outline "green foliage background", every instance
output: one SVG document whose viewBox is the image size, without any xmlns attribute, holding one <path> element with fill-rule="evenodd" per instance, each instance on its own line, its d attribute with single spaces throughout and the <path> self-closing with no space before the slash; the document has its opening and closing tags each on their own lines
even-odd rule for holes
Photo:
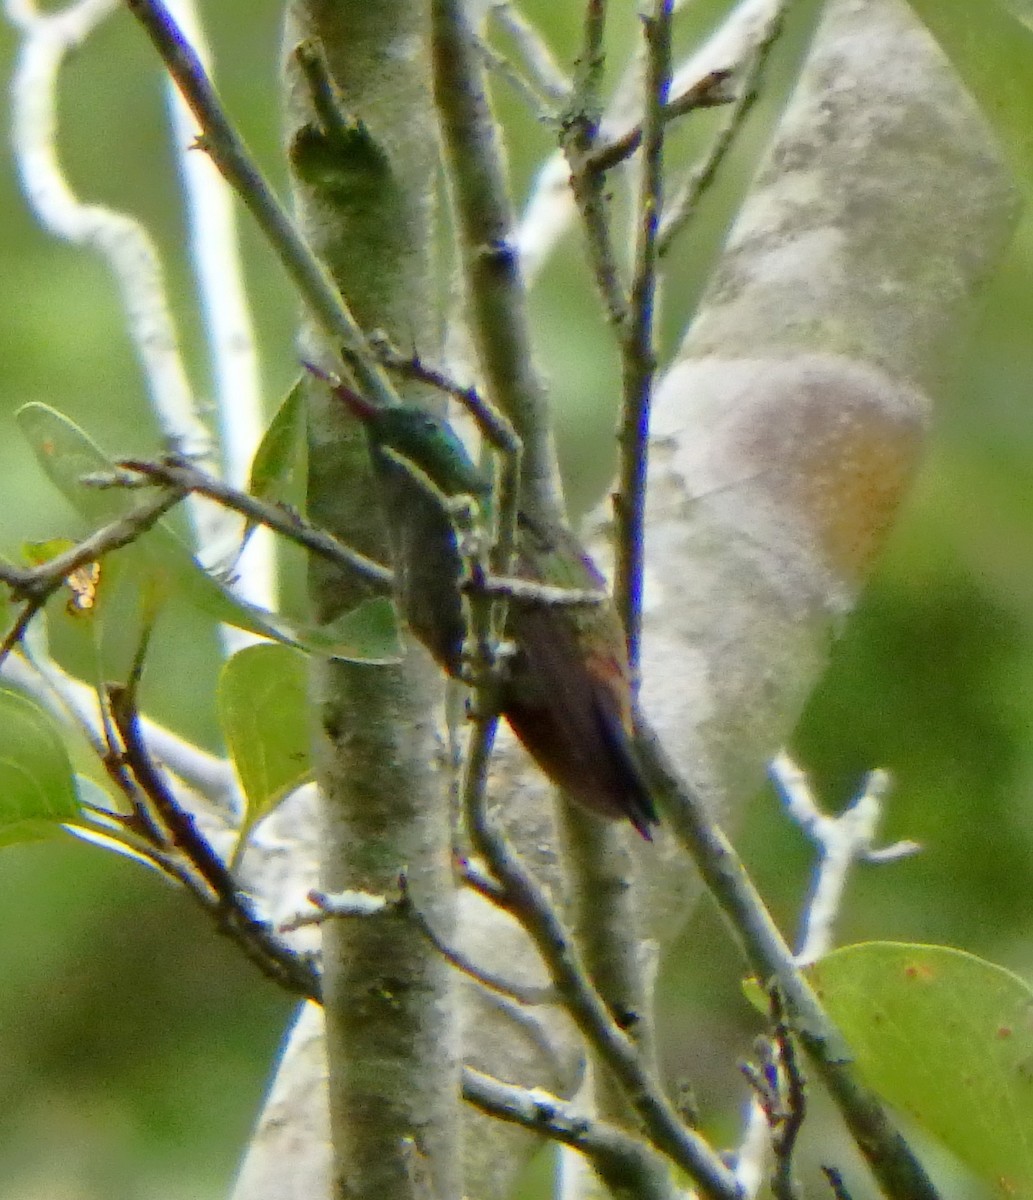
<svg viewBox="0 0 1033 1200">
<path fill-rule="evenodd" d="M 840 940 L 880 937 L 954 943 L 1033 977 L 1029 911 L 1033 837 L 1033 480 L 1033 338 L 1033 228 L 1027 221 L 974 317 L 971 339 L 945 367 L 934 445 L 892 545 L 802 722 L 794 747 L 833 808 L 847 801 L 870 766 L 888 767 L 898 780 L 884 834 L 921 840 L 925 853 L 901 865 L 859 871 L 852 888 Z M 117 1200 L 146 1194 L 161 1200 L 223 1195 L 253 1117 L 290 1004 L 215 937 L 186 900 L 138 867 L 81 845 L 48 844 L 5 849 L 0 861 L 0 1200 Z M 76 518 L 42 478 L 17 434 L 11 414 L 26 401 L 43 401 L 66 412 L 112 453 L 153 453 L 158 445 L 110 279 L 97 259 L 45 237 L 24 209 L 6 147 L 0 173 L 0 552 L 15 556 L 22 541 L 80 534 Z M 88 198 L 123 206 L 145 218 L 160 240 L 194 379 L 204 392 L 203 361 L 165 129 L 162 85 L 149 47 L 126 13 L 120 11 L 72 62 L 63 78 L 61 143 L 74 185 Z M 611 465 L 610 420 L 617 393 L 616 363 L 573 236 L 534 296 L 539 351 L 551 379 L 571 502 L 582 510 L 605 489 Z M 735 1135 L 731 1063 L 748 1052 L 753 1020 L 716 921 L 704 907 L 665 974 L 661 1008 L 672 1074 L 689 1073 L 728 1139 Z M 203 7 L 217 55 L 220 91 L 259 157 L 282 185 L 276 93 L 279 3 L 270 0 L 209 0 Z M 677 253 L 665 314 L 665 344 L 671 349 L 785 93 L 815 1 L 800 2 L 738 150 Z M 178 614 L 156 642 L 145 699 L 156 717 L 216 748 L 214 632 L 196 617 Z M 812 857 L 766 793 L 743 828 L 740 842 L 783 926 L 791 929 L 806 891 Z M 251 298 L 258 323 L 270 413 L 297 371 L 290 335 L 297 307 L 273 261 L 244 219 Z M 524 195 L 548 136 L 503 88 L 498 99 L 513 132 L 512 161 L 517 192 Z M 574 46 L 578 5 L 527 4 L 567 52 Z M 672 143 L 679 155 L 700 142 L 716 118 L 703 114 Z M 690 23 L 704 29 L 727 6 L 717 0 L 696 0 Z M 15 37 L 0 27 L 0 75 L 9 78 Z M 621 6 L 614 44 L 634 26 L 631 5 Z"/>
</svg>

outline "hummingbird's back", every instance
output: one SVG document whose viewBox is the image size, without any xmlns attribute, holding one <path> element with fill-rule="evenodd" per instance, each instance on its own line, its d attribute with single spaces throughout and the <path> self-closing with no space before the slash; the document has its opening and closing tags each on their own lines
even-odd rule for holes
<svg viewBox="0 0 1033 1200">
<path fill-rule="evenodd" d="M 552 781 L 590 810 L 612 818 L 627 817 L 645 838 L 658 819 L 634 749 L 634 724 L 630 673 L 623 627 L 609 599 L 596 606 L 556 607 L 511 602 L 508 633 L 517 648 L 503 689 L 502 710 L 515 733 Z M 604 591 L 604 579 L 567 528 L 548 525 L 521 515 L 519 526 L 519 575 L 532 580 L 579 589 Z"/>
<path fill-rule="evenodd" d="M 516 645 L 502 686 L 501 712 L 537 763 L 554 783 L 593 812 L 614 818 L 627 817 L 645 838 L 657 818 L 635 754 L 631 682 L 623 628 L 613 605 L 551 606 L 511 599 L 506 637 Z M 396 602 L 411 631 L 450 676 L 460 675 L 465 625 L 459 584 L 463 568 L 454 528 L 441 499 L 467 494 L 486 501 L 490 489 L 449 424 L 410 405 L 359 411 L 366 423 L 391 539 Z M 531 581 L 605 593 L 605 582 L 570 530 L 521 515 L 518 522 L 516 574 Z"/>
</svg>

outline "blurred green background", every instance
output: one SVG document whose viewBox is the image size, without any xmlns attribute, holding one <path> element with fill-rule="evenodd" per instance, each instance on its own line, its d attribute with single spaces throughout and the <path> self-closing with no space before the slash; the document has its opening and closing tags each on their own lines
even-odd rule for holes
<svg viewBox="0 0 1033 1200">
<path fill-rule="evenodd" d="M 1028 897 L 1033 849 L 1033 538 L 1033 415 L 1028 382 L 1033 375 L 1033 231 L 1027 221 L 973 315 L 972 334 L 952 383 L 940 396 L 936 434 L 923 474 L 875 579 L 803 721 L 794 747 L 831 808 L 847 801 L 870 766 L 888 767 L 897 780 L 884 835 L 919 839 L 925 852 L 906 863 L 856 873 L 840 939 L 888 938 L 955 943 L 1033 976 Z M 290 1004 L 212 933 L 187 901 L 147 872 L 86 846 L 47 845 L 7 849 L 0 859 L 0 1200 L 202 1199 L 224 1194 L 261 1096 Z M 14 557 L 23 541 L 81 533 L 77 520 L 40 476 L 11 419 L 27 401 L 44 401 L 70 414 L 112 453 L 154 453 L 158 446 L 111 279 L 96 257 L 47 238 L 26 211 L 6 147 L 0 175 L 0 552 Z M 161 246 L 185 350 L 201 395 L 208 388 L 165 124 L 163 87 L 148 44 L 127 15 L 118 11 L 69 64 L 62 85 L 61 145 L 71 180 L 83 197 L 124 207 L 146 221 Z M 571 501 L 580 510 L 599 497 L 609 478 L 617 363 L 587 278 L 576 236 L 553 260 L 534 298 L 538 349 L 552 384 Z M 692 1074 L 708 1120 L 731 1141 L 743 1089 L 729 1064 L 748 1052 L 754 1024 L 716 919 L 704 906 L 663 973 L 662 1018 L 671 1074 Z M 276 90 L 280 5 L 272 0 L 213 0 L 202 7 L 215 46 L 221 93 L 259 157 L 281 187 Z M 677 257 L 665 310 L 665 346 L 672 349 L 780 105 L 816 4 L 807 0 L 777 48 L 761 102 Z M 164 627 L 151 676 L 175 678 L 176 687 L 148 689 L 145 698 L 156 717 L 217 749 L 211 696 L 216 648 L 212 630 L 182 615 Z M 764 794 L 741 833 L 742 848 L 784 928 L 792 929 L 809 882 L 810 849 Z M 248 273 L 270 412 L 298 369 L 291 339 L 296 305 L 275 263 L 244 220 Z M 548 135 L 503 87 L 498 99 L 509 126 L 515 191 L 522 197 L 549 142 Z M 574 47 L 579 5 L 526 4 L 568 57 Z M 686 45 L 727 6 L 715 0 L 696 0 L 678 35 Z M 704 114 L 676 140 L 679 154 L 702 142 L 716 118 Z M 0 27 L 0 74 L 10 78 L 17 38 L 7 24 Z M 612 30 L 616 46 L 634 26 L 631 5 L 621 5 Z"/>
</svg>

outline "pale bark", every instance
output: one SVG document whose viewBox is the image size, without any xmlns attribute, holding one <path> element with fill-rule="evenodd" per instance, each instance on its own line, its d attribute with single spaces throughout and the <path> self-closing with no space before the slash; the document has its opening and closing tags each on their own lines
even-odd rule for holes
<svg viewBox="0 0 1033 1200">
<path fill-rule="evenodd" d="M 287 140 L 299 224 L 366 330 L 383 329 L 393 338 L 435 351 L 440 339 L 433 270 L 436 161 L 433 115 L 428 92 L 425 6 L 406 0 L 378 4 L 310 1 L 289 8 L 285 42 L 288 87 Z M 323 933 L 323 982 L 329 1065 L 330 1193 L 339 1199 L 370 1195 L 408 1200 L 432 1194 L 444 1200 L 460 1196 L 457 1044 L 451 972 L 411 921 L 390 910 L 368 919 L 330 921 Z M 315 766 L 323 800 L 322 886 L 331 892 L 349 888 L 395 897 L 403 871 L 422 910 L 447 936 L 453 924 L 450 824 L 434 714 L 442 689 L 436 671 L 417 647 L 397 669 L 324 661 L 314 666 Z M 309 424 L 309 512 L 313 519 L 346 540 L 387 557 L 362 434 L 323 387 L 314 386 Z M 312 598 L 319 619 L 328 621 L 362 597 L 355 582 L 314 562 L 309 573 Z M 302 42 L 312 56 L 322 56 L 340 100 L 340 126 L 313 110 L 313 86 L 298 62 Z"/>
<path fill-rule="evenodd" d="M 699 312 L 662 384 L 655 411 L 650 474 L 643 706 L 685 772 L 722 814 L 734 820 L 756 792 L 768 760 L 787 739 L 861 588 L 919 463 L 936 389 L 968 320 L 974 294 L 1005 246 L 1016 215 L 1015 195 L 991 132 L 934 42 L 901 0 L 832 0 L 822 21 L 797 88 L 732 232 Z M 552 1048 L 520 1058 L 504 1029 L 478 1017 L 465 1025 L 463 1054 L 493 1074 L 562 1091 L 576 1075 L 577 1053 L 561 1015 L 535 1009 L 527 1014 L 528 1046 Z M 662 831 L 656 845 L 635 844 L 649 956 L 678 933 L 697 891 L 681 853 Z M 555 869 L 547 787 L 514 744 L 502 738 L 492 777 L 523 847 L 539 847 L 537 867 Z M 532 1142 L 479 1120 L 464 1186 L 469 1196 L 501 1196 L 524 1162 Z M 529 959 L 519 930 L 498 941 L 496 914 L 464 906 L 462 938 L 490 965 L 522 975 Z M 309 1162 L 323 1153 L 306 1124 L 279 1108 L 266 1114 L 252 1153 L 282 1153 L 287 1129 L 298 1134 L 294 1152 Z M 281 1177 L 278 1189 L 238 1189 L 237 1200 L 327 1195 L 327 1190 L 295 1189 Z"/>
</svg>

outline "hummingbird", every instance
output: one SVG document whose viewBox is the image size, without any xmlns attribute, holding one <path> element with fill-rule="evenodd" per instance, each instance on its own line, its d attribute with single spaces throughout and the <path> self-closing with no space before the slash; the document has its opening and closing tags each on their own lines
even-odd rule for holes
<svg viewBox="0 0 1033 1200">
<path fill-rule="evenodd" d="M 590 811 L 614 819 L 626 818 L 647 841 L 658 817 L 634 747 L 634 711 L 626 638 L 618 613 L 608 597 L 597 605 L 559 606 L 512 597 L 509 602 L 505 635 L 514 652 L 507 658 L 500 688 L 500 712 L 545 775 L 566 794 Z M 440 502 L 405 464 L 415 465 L 446 499 L 467 495 L 487 505 L 492 487 L 448 422 L 412 404 L 376 405 L 324 371 L 313 369 L 364 426 L 387 527 L 393 562 L 395 601 L 409 629 L 450 677 L 460 678 L 466 628 L 460 586 L 463 566 L 454 525 Z M 514 575 L 528 581 L 605 594 L 605 579 L 567 527 L 518 512 Z"/>
</svg>

